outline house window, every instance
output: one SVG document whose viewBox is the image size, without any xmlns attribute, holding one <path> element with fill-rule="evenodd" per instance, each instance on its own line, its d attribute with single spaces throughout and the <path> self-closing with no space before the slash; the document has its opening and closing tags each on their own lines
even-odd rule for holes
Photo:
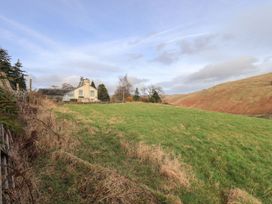
<svg viewBox="0 0 272 204">
<path fill-rule="evenodd" d="M 95 94 L 93 90 L 90 91 L 90 96 L 93 97 L 94 97 Z"/>
<path fill-rule="evenodd" d="M 83 90 L 80 89 L 79 92 L 79 96 L 83 96 Z"/>
</svg>

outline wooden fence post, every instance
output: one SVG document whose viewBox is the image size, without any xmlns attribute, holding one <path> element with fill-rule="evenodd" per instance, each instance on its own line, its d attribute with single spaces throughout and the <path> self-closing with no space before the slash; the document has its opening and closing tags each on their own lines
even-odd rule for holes
<svg viewBox="0 0 272 204">
<path fill-rule="evenodd" d="M 2 195 L 2 180 L 3 182 L 2 173 L 2 147 L 3 141 L 4 129 L 2 124 L 0 124 L 0 143 L 1 141 L 0 146 L 1 144 L 0 148 L 1 147 L 0 151 L 1 149 L 0 154 L 0 204 L 3 204 Z"/>
<path fill-rule="evenodd" d="M 10 202 L 9 198 L 7 198 L 3 197 L 3 190 L 7 190 L 10 188 L 14 188 L 15 186 L 14 178 L 13 175 L 10 175 L 11 170 L 10 168 L 11 162 L 9 157 L 11 153 L 10 148 L 12 147 L 10 147 L 12 140 L 12 136 L 11 132 L 7 129 L 5 129 L 3 124 L 0 124 L 0 204 L 9 204 Z"/>
</svg>

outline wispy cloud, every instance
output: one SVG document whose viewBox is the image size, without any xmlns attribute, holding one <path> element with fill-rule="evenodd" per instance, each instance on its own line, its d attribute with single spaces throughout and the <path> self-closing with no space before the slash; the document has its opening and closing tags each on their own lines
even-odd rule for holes
<svg viewBox="0 0 272 204">
<path fill-rule="evenodd" d="M 22 8 L 16 12 L 0 7 L 0 45 L 18 55 L 14 58 L 21 58 L 26 70 L 32 75 L 37 77 L 34 84 L 38 87 L 52 84 L 77 81 L 79 76 L 86 76 L 105 83 L 113 90 L 115 85 L 118 81 L 118 76 L 127 74 L 135 84 L 161 83 L 169 93 L 203 88 L 211 84 L 252 74 L 262 73 L 264 70 L 271 71 L 272 63 L 268 56 L 272 56 L 271 48 L 272 44 L 271 14 L 272 4 L 267 4 L 255 2 L 233 2 L 229 3 L 218 1 L 210 5 L 193 1 L 182 7 L 183 3 L 171 4 L 161 0 L 156 1 L 156 7 L 153 3 L 142 1 L 138 2 L 130 1 L 111 2 L 95 1 L 59 0 L 55 1 L 45 1 L 38 5 L 35 1 L 31 2 L 33 6 L 33 12 L 20 14 L 25 8 L 23 3 L 18 2 Z M 2 6 L 9 5 L 7 0 Z"/>
<path fill-rule="evenodd" d="M 197 81 L 200 82 L 204 82 L 204 83 L 208 81 L 213 82 L 220 82 L 220 81 L 228 79 L 232 77 L 239 77 L 239 76 L 248 74 L 254 72 L 256 72 L 257 68 L 258 67 L 254 64 L 258 61 L 255 57 L 245 57 L 243 56 L 238 58 L 223 62 L 216 64 L 211 64 L 204 67 L 198 71 L 188 76 L 186 80 L 188 83 Z"/>
<path fill-rule="evenodd" d="M 268 71 L 267 69 L 264 69 L 265 64 L 258 59 L 254 57 L 250 56 L 243 56 L 233 59 L 229 59 L 229 60 L 218 63 L 205 65 L 200 69 L 189 74 L 185 75 L 181 75 L 173 78 L 172 80 L 159 83 L 159 85 L 167 87 L 167 91 L 173 93 L 186 93 L 197 90 L 206 88 L 225 81 L 228 80 L 234 80 L 254 75 L 258 73 L 264 73 Z"/>
<path fill-rule="evenodd" d="M 34 39 L 39 41 L 39 43 L 44 43 L 42 44 L 52 46 L 56 46 L 56 42 L 47 36 L 44 35 L 39 32 L 38 32 L 33 29 L 32 29 L 25 25 L 11 19 L 4 16 L 0 15 L 0 20 L 5 23 L 6 23 L 8 27 L 9 27 L 13 30 L 21 33 L 21 32 L 30 37 L 31 37 L 32 41 L 34 37 Z"/>
<path fill-rule="evenodd" d="M 178 60 L 181 56 L 179 51 L 173 50 L 175 51 L 164 51 L 159 54 L 153 61 L 162 63 L 162 64 L 166 65 L 170 65 Z"/>
</svg>

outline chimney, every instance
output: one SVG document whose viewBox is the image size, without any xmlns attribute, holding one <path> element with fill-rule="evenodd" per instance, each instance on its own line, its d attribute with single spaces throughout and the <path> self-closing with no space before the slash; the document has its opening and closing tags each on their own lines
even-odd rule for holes
<svg viewBox="0 0 272 204">
<path fill-rule="evenodd" d="M 84 84 L 85 85 L 90 85 L 90 80 L 86 78 L 86 80 L 85 78 L 83 82 Z"/>
<path fill-rule="evenodd" d="M 32 78 L 30 76 L 29 83 L 29 92 L 32 92 Z"/>
</svg>

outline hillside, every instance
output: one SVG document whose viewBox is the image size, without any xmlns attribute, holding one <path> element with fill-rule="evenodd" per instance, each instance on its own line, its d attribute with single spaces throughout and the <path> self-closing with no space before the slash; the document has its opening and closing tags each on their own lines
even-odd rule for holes
<svg viewBox="0 0 272 204">
<path fill-rule="evenodd" d="M 259 204 L 272 202 L 271 184 L 272 160 L 271 146 L 272 142 L 271 134 L 272 130 L 272 125 L 269 120 L 189 109 L 180 108 L 166 105 L 135 103 L 125 104 L 97 104 L 85 105 L 71 104 L 52 108 L 57 116 L 56 121 L 45 116 L 45 112 L 39 114 L 39 118 L 44 121 L 49 121 L 50 126 L 55 132 L 51 137 L 43 131 L 37 144 L 42 148 L 42 155 L 34 163 L 41 194 L 40 203 L 180 203 L 215 203 L 222 204 L 245 203 Z"/>
<path fill-rule="evenodd" d="M 261 115 L 272 114 L 272 73 L 268 73 L 270 74 L 266 74 L 241 80 L 235 81 L 230 82 L 218 85 L 211 88 L 190 94 L 184 95 L 179 95 L 167 96 L 165 100 L 167 103 L 180 106 L 191 107 L 214 111 L 232 113 L 238 114 Z"/>
</svg>

